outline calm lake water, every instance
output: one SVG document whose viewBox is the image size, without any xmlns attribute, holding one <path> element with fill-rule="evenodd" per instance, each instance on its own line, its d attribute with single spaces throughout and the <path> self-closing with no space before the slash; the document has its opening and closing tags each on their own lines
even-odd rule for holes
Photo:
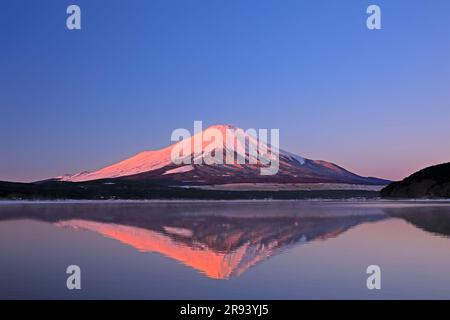
<svg viewBox="0 0 450 320">
<path fill-rule="evenodd" d="M 264 202 L 94 203 L 0 203 L 0 298 L 65 299 L 96 298 L 151 299 L 361 299 L 450 298 L 450 202 L 298 202 Z M 70 265 L 80 265 L 82 290 L 70 292 L 66 286 L 66 268 Z M 366 286 L 366 270 L 369 265 L 381 266 L 382 290 L 369 291 Z"/>
</svg>

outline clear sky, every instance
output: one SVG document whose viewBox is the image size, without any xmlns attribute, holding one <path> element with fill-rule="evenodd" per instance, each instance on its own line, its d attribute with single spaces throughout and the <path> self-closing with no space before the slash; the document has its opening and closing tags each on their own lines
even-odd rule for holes
<svg viewBox="0 0 450 320">
<path fill-rule="evenodd" d="M 450 160 L 450 1 L 446 0 L 307 0 L 69 0 L 1 0 L 0 8 L 0 180 L 31 181 L 86 170 L 92 170 L 128 157 L 142 150 L 155 149 L 169 145 L 172 130 L 179 127 L 193 129 L 193 120 L 203 120 L 206 125 L 227 123 L 246 128 L 279 128 L 282 148 L 309 158 L 332 161 L 358 174 L 393 179 L 399 179 L 425 166 Z M 69 31 L 66 27 L 66 7 L 77 3 L 82 9 L 82 31 Z M 366 9 L 369 4 L 378 4 L 382 10 L 382 31 L 371 31 L 366 28 Z"/>
</svg>

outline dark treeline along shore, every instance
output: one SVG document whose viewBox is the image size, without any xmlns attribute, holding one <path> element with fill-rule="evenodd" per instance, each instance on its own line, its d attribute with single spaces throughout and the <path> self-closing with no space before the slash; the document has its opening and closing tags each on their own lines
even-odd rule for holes
<svg viewBox="0 0 450 320">
<path fill-rule="evenodd" d="M 86 200 L 105 200 L 112 199 L 135 200 L 170 199 L 223 200 L 247 200 L 256 199 L 260 200 L 267 199 L 285 200 L 308 199 L 339 199 L 362 198 L 375 198 L 379 196 L 379 192 L 362 190 L 317 190 L 309 191 L 305 190 L 285 191 L 235 191 L 205 190 L 193 188 L 174 187 L 147 181 L 137 181 L 110 179 L 85 182 L 70 182 L 50 181 L 31 183 L 0 182 L 0 199 L 15 200 L 56 200 L 63 199 Z"/>
<path fill-rule="evenodd" d="M 450 199 L 450 162 L 438 165 L 429 167 L 415 173 L 401 181 L 392 183 L 383 189 L 380 194 L 383 198 L 398 199 L 418 199 L 422 198 L 433 199 Z"/>
</svg>

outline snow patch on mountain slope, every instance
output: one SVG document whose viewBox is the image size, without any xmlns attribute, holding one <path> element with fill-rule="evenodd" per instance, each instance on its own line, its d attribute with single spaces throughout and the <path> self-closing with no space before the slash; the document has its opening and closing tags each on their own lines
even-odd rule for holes
<svg viewBox="0 0 450 320">
<path fill-rule="evenodd" d="M 304 165 L 306 161 L 305 158 L 302 157 L 292 153 L 286 151 L 282 151 L 281 150 L 280 155 L 284 155 L 284 156 L 296 161 L 301 165 Z"/>
<path fill-rule="evenodd" d="M 188 172 L 194 170 L 194 167 L 191 165 L 188 165 L 184 166 L 173 169 L 167 171 L 162 175 L 167 175 L 171 174 L 180 173 Z"/>
</svg>

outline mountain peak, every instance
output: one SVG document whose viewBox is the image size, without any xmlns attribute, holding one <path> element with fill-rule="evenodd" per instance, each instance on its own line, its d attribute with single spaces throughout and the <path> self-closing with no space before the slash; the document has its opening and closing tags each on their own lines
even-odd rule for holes
<svg viewBox="0 0 450 320">
<path fill-rule="evenodd" d="M 221 132 L 224 138 L 228 131 L 244 130 L 236 126 L 229 124 L 217 124 L 215 125 L 210 126 L 206 129 L 204 129 L 202 133 L 210 132 L 212 130 L 217 130 Z"/>
<path fill-rule="evenodd" d="M 215 124 L 217 125 L 213 125 L 207 128 L 206 130 L 211 129 L 215 129 L 224 130 L 228 129 L 232 130 L 235 129 L 239 129 L 239 128 L 233 125 L 229 124 Z"/>
</svg>

